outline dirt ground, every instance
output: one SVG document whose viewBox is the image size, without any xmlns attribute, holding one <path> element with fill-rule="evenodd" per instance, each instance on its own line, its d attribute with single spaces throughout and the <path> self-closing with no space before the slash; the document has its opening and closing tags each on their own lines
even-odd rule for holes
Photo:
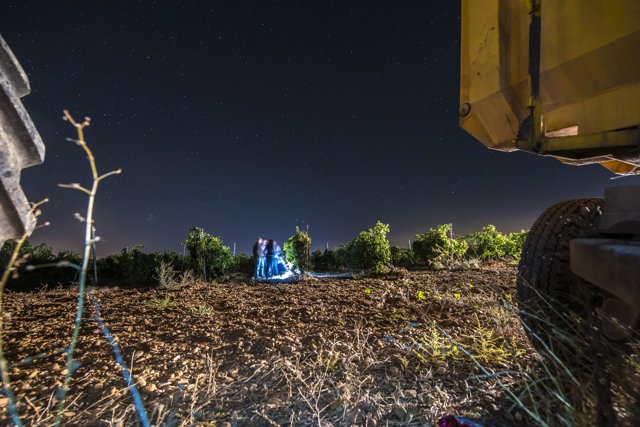
<svg viewBox="0 0 640 427">
<path fill-rule="evenodd" d="M 382 276 L 347 279 L 305 279 L 293 284 L 199 283 L 181 290 L 98 288 L 90 292 L 94 301 L 100 305 L 102 319 L 119 344 L 126 367 L 131 370 L 152 425 L 262 426 L 271 425 L 431 425 L 440 417 L 450 414 L 466 416 L 484 425 L 524 425 L 524 415 L 505 393 L 506 387 L 518 391 L 523 372 L 531 372 L 540 359 L 528 343 L 514 309 L 515 267 L 495 263 L 475 270 L 398 272 Z M 5 348 L 20 415 L 27 425 L 50 425 L 55 415 L 56 393 L 65 372 L 65 355 L 58 350 L 69 344 L 78 295 L 71 289 L 53 289 L 29 293 L 9 293 L 6 297 Z M 79 366 L 73 375 L 63 425 L 135 425 L 137 421 L 130 391 L 114 358 L 113 349 L 96 322 L 94 305 L 88 300 L 76 354 Z M 0 400 L 3 418 L 0 422 L 7 423 L 7 398 Z M 20 361 L 38 354 L 34 360 Z"/>
</svg>

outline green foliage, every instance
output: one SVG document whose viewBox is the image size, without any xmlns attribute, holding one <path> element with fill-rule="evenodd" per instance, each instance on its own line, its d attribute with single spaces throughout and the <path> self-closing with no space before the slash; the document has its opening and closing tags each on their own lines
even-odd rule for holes
<svg viewBox="0 0 640 427">
<path fill-rule="evenodd" d="M 316 250 L 311 255 L 311 264 L 314 271 L 337 271 L 341 270 L 345 268 L 345 263 L 341 262 L 336 251 L 329 249 L 325 249 L 324 251 Z"/>
<path fill-rule="evenodd" d="M 416 349 L 413 350 L 415 355 L 422 364 L 429 366 L 438 361 L 456 362 L 460 360 L 462 355 L 458 347 L 444 336 L 435 325 L 425 325 L 426 330 L 421 339 L 416 342 Z"/>
<path fill-rule="evenodd" d="M 375 226 L 367 230 L 363 231 L 352 241 L 337 250 L 338 259 L 344 259 L 347 265 L 353 268 L 380 273 L 388 271 L 391 264 L 391 252 L 389 242 L 387 238 L 390 229 L 388 224 L 384 224 L 378 221 Z"/>
<path fill-rule="evenodd" d="M 44 285 L 56 285 L 60 284 L 65 285 L 77 278 L 77 270 L 72 268 L 51 266 L 44 268 L 39 268 L 29 271 L 25 271 L 25 265 L 37 266 L 45 264 L 56 264 L 62 261 L 66 261 L 78 265 L 82 259 L 78 253 L 69 251 L 59 252 L 57 255 L 53 253 L 52 248 L 45 244 L 40 244 L 33 247 L 27 240 L 20 249 L 17 276 L 9 279 L 7 287 L 12 290 L 32 290 Z M 0 265 L 5 269 L 16 245 L 16 241 L 6 241 L 0 250 Z"/>
<path fill-rule="evenodd" d="M 519 259 L 521 255 L 524 244 L 529 234 L 529 230 L 522 230 L 519 232 L 513 232 L 508 234 L 508 242 L 507 246 L 505 250 L 507 256 L 515 259 Z"/>
<path fill-rule="evenodd" d="M 253 275 L 254 271 L 254 262 L 253 258 L 246 255 L 242 253 L 237 253 L 233 258 L 231 269 L 230 267 L 231 272 L 236 273 L 244 274 L 249 276 Z"/>
<path fill-rule="evenodd" d="M 302 271 L 308 270 L 311 266 L 310 257 L 310 249 L 312 241 L 310 236 L 307 231 L 301 230 L 296 226 L 296 233 L 289 238 L 284 244 L 283 249 L 286 259 L 294 265 L 294 267 Z"/>
<path fill-rule="evenodd" d="M 170 264 L 176 272 L 184 272 L 189 269 L 190 269 L 189 258 L 181 254 L 174 251 L 168 251 L 166 252 L 159 252 L 154 254 L 156 267 L 159 266 L 161 262 L 164 262 Z"/>
<path fill-rule="evenodd" d="M 154 276 L 160 263 L 155 254 L 148 254 L 141 251 L 142 245 L 134 245 L 131 249 L 127 248 L 123 249 L 120 254 L 110 255 L 97 261 L 98 269 L 98 279 L 100 283 L 139 284 L 149 284 L 155 282 Z"/>
<path fill-rule="evenodd" d="M 426 233 L 416 235 L 413 245 L 413 251 L 417 260 L 430 265 L 437 263 L 442 263 L 461 258 L 467 253 L 468 247 L 467 242 L 454 239 L 452 236 L 452 224 L 444 224 L 430 229 Z"/>
<path fill-rule="evenodd" d="M 167 295 L 163 298 L 158 298 L 154 297 L 149 301 L 149 305 L 153 308 L 161 310 L 167 309 L 172 307 L 175 305 L 175 301 L 168 295 Z"/>
<path fill-rule="evenodd" d="M 219 276 L 227 273 L 234 263 L 233 256 L 229 247 L 225 246 L 220 238 L 206 233 L 202 228 L 192 227 L 189 231 L 187 238 L 183 243 L 188 250 L 192 266 L 195 271 L 201 272 L 202 276 L 206 279 Z"/>
<path fill-rule="evenodd" d="M 189 258 L 173 251 L 161 253 L 145 253 L 141 251 L 143 245 L 135 245 L 131 248 L 125 248 L 119 253 L 102 258 L 97 260 L 98 270 L 98 276 L 99 284 L 106 284 L 110 283 L 123 284 L 143 284 L 147 285 L 155 283 L 162 285 L 166 285 L 171 282 L 166 277 L 161 278 L 160 272 L 162 265 L 169 266 L 175 280 L 179 281 L 180 275 L 188 271 L 190 267 L 190 262 Z M 165 272 L 170 275 L 168 271 Z"/>
<path fill-rule="evenodd" d="M 206 317 L 212 314 L 214 309 L 210 306 L 206 305 L 196 305 L 198 306 L 193 306 L 189 307 L 189 313 L 191 316 L 198 317 Z"/>
<path fill-rule="evenodd" d="M 469 253 L 478 258 L 485 260 L 493 260 L 509 258 L 517 258 L 519 257 L 528 232 L 523 230 L 518 233 L 512 233 L 506 235 L 497 230 L 495 226 L 491 225 L 487 225 L 481 231 L 469 234 L 465 239 L 469 245 Z"/>
<path fill-rule="evenodd" d="M 391 253 L 392 264 L 397 267 L 407 267 L 412 266 L 415 262 L 415 254 L 411 249 L 401 248 L 397 246 L 390 247 Z"/>
</svg>

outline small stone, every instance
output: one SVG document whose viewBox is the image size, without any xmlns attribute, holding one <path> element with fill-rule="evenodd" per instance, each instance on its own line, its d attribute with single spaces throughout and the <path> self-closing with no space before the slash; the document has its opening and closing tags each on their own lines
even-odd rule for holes
<svg viewBox="0 0 640 427">
<path fill-rule="evenodd" d="M 145 392 L 148 393 L 152 393 L 156 391 L 157 390 L 157 386 L 155 384 L 151 383 L 152 384 L 148 384 L 144 389 Z"/>
<path fill-rule="evenodd" d="M 375 419 L 373 418 L 372 414 L 368 414 L 366 418 L 366 427 L 377 427 L 377 423 Z"/>
<path fill-rule="evenodd" d="M 405 416 L 407 412 L 406 411 L 404 408 L 398 405 L 394 405 L 393 410 L 393 411 L 397 418 L 403 419 Z"/>
<path fill-rule="evenodd" d="M 406 407 L 406 412 L 411 416 L 415 416 L 419 414 L 420 412 L 420 407 L 415 405 L 410 405 Z"/>
<path fill-rule="evenodd" d="M 6 397 L 0 397 L 0 408 L 3 408 L 7 406 L 9 402 L 9 399 Z"/>
<path fill-rule="evenodd" d="M 269 409 L 274 409 L 282 405 L 282 401 L 279 399 L 275 397 L 273 397 L 266 403 L 266 407 Z"/>
<path fill-rule="evenodd" d="M 72 417 L 76 415 L 75 412 L 71 411 L 64 411 L 63 414 L 64 417 L 68 418 Z"/>
<path fill-rule="evenodd" d="M 414 398 L 418 397 L 417 396 L 417 391 L 414 389 L 407 389 L 409 390 L 405 390 L 404 393 L 407 397 Z"/>
<path fill-rule="evenodd" d="M 134 354 L 134 358 L 139 358 L 139 357 L 143 356 L 144 352 L 141 350 L 136 350 Z"/>
<path fill-rule="evenodd" d="M 29 379 L 36 377 L 40 372 L 38 372 L 40 371 L 36 369 L 32 371 L 28 376 Z"/>
<path fill-rule="evenodd" d="M 136 383 L 137 386 L 141 387 L 145 387 L 147 383 L 145 379 L 144 378 L 140 378 Z"/>
</svg>

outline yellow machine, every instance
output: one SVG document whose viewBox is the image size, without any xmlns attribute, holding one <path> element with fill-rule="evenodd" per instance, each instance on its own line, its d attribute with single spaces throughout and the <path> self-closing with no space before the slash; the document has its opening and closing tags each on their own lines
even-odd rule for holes
<svg viewBox="0 0 640 427">
<path fill-rule="evenodd" d="M 640 174 L 640 0 L 462 0 L 460 126 L 489 148 L 505 151 L 521 150 L 554 157 L 565 163 L 576 165 L 598 163 L 618 175 Z M 606 188 L 604 199 L 583 199 L 561 202 L 547 209 L 533 225 L 523 249 L 517 282 L 522 318 L 533 344 L 544 353 L 553 348 L 557 355 L 575 329 L 562 323 L 570 312 L 586 320 L 592 307 L 602 316 L 602 328 L 593 328 L 612 341 L 624 341 L 640 327 L 640 186 Z M 565 348 L 567 353 L 580 351 L 574 348 Z"/>
<path fill-rule="evenodd" d="M 618 174 L 640 174 L 640 34 L 640 0 L 549 0 L 545 1 L 503 0 L 484 1 L 464 0 L 462 10 L 460 120 L 462 127 L 489 148 L 507 151 L 518 149 L 553 156 L 565 162 L 575 164 L 598 163 Z"/>
</svg>

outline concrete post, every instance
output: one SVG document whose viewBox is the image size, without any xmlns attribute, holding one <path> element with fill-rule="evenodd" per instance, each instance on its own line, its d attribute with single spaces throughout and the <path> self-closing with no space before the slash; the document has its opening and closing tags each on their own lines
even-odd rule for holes
<svg viewBox="0 0 640 427">
<path fill-rule="evenodd" d="M 30 93 L 30 88 L 27 76 L 15 57 L 0 35 L 0 245 L 9 239 L 18 238 L 26 232 L 31 232 L 35 225 L 35 218 L 31 215 L 28 201 L 20 185 L 20 179 L 21 169 L 44 162 L 45 148 L 40 136 L 23 105 L 20 99 Z"/>
</svg>

